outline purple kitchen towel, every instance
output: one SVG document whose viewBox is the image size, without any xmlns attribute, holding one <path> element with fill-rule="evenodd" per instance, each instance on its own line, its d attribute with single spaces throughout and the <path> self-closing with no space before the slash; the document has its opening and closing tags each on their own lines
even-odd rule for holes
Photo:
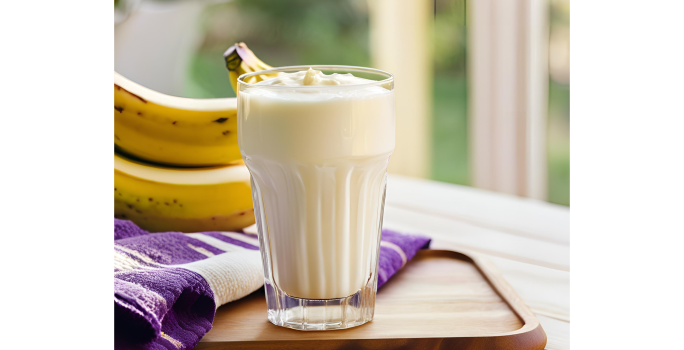
<svg viewBox="0 0 684 350">
<path fill-rule="evenodd" d="M 226 232 L 206 232 L 185 234 L 176 232 L 150 233 L 141 229 L 131 221 L 115 219 L 114 280 L 115 315 L 115 349 L 192 349 L 211 328 L 216 309 L 223 304 L 242 298 L 263 286 L 263 272 L 257 235 L 248 233 Z M 379 258 L 378 289 L 420 250 L 429 246 L 430 239 L 422 236 L 402 234 L 383 229 Z"/>
</svg>

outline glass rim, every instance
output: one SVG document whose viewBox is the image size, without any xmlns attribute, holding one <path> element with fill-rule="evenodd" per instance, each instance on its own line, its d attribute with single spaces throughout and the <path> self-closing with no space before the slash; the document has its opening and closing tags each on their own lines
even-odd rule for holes
<svg viewBox="0 0 684 350">
<path fill-rule="evenodd" d="M 341 65 L 298 65 L 296 66 L 291 66 L 275 67 L 267 70 L 245 73 L 239 76 L 237 80 L 238 84 L 250 87 L 254 87 L 280 89 L 299 89 L 347 87 L 355 87 L 383 85 L 394 81 L 394 75 L 388 72 L 379 69 L 366 67 Z M 304 85 L 300 86 L 278 85 L 261 85 L 257 83 L 248 83 L 243 80 L 256 75 L 279 73 L 291 70 L 308 70 L 309 68 L 317 70 L 345 70 L 372 73 L 387 76 L 382 80 L 374 80 L 367 82 L 356 84 L 332 85 Z"/>
</svg>

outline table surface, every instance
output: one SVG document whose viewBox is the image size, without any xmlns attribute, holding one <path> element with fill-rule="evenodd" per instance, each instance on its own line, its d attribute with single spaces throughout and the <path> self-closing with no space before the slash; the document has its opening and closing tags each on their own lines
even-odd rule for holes
<svg viewBox="0 0 684 350">
<path fill-rule="evenodd" d="M 507 281 L 537 316 L 548 337 L 546 349 L 569 349 L 569 288 L 570 284 L 569 231 L 569 208 L 540 201 L 486 191 L 474 188 L 394 175 L 389 175 L 384 222 L 384 227 L 407 233 L 421 233 L 433 238 L 431 248 L 455 249 L 468 254 L 487 258 L 493 261 Z"/>
</svg>

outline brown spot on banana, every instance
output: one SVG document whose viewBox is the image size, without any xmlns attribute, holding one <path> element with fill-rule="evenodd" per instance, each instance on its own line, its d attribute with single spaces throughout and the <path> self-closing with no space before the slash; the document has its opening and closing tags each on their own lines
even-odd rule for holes
<svg viewBox="0 0 684 350">
<path fill-rule="evenodd" d="M 115 106 L 114 105 L 114 109 L 120 113 L 124 112 L 123 111 L 123 107 Z"/>
<path fill-rule="evenodd" d="M 231 132 L 228 130 L 224 131 L 222 133 L 224 136 L 229 134 Z"/>
<path fill-rule="evenodd" d="M 223 123 L 229 119 L 230 118 L 224 117 L 220 118 L 219 118 L 213 121 L 214 122 L 219 123 Z"/>
</svg>

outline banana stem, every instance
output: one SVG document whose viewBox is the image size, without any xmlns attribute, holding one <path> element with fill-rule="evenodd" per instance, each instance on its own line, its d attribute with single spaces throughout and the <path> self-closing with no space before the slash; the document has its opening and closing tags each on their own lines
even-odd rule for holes
<svg viewBox="0 0 684 350">
<path fill-rule="evenodd" d="M 236 44 L 227 49 L 223 55 L 226 64 L 226 68 L 230 71 L 236 71 L 239 67 L 243 60 L 243 57 L 247 57 L 249 53 L 253 56 L 255 55 L 247 47 L 244 43 L 236 43 Z"/>
<path fill-rule="evenodd" d="M 272 67 L 259 60 L 256 56 L 247 46 L 243 41 L 232 46 L 225 51 L 223 55 L 226 67 L 230 73 L 231 84 L 237 95 L 237 78 L 244 73 L 261 71 L 271 69 Z M 265 74 L 253 76 L 248 82 L 250 83 L 254 83 L 268 79 L 276 76 L 279 74 Z"/>
</svg>

